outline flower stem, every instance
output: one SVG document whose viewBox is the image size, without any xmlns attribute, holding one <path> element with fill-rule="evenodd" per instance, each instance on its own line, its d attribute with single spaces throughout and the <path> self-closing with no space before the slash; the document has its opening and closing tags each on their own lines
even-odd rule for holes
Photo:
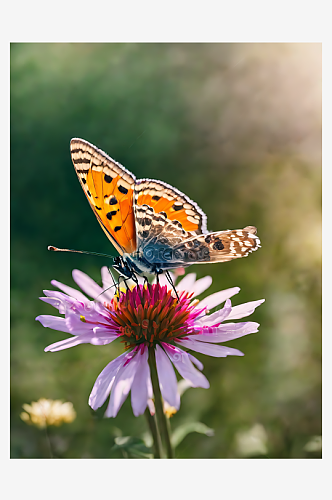
<svg viewBox="0 0 332 500">
<path fill-rule="evenodd" d="M 155 351 L 154 346 L 149 349 L 149 364 L 150 368 L 152 385 L 153 389 L 155 403 L 156 415 L 158 420 L 158 424 L 166 447 L 167 453 L 167 458 L 174 458 L 174 452 L 173 448 L 171 444 L 166 417 L 163 410 L 163 403 L 160 388 L 157 370 L 156 364 Z"/>
<path fill-rule="evenodd" d="M 145 415 L 152 435 L 154 447 L 154 458 L 161 458 L 161 439 L 157 427 L 155 416 L 150 414 L 150 411 L 148 407 L 145 411 Z"/>
<path fill-rule="evenodd" d="M 53 455 L 51 442 L 49 433 L 47 423 L 45 429 L 46 435 L 46 439 L 48 444 L 50 455 L 50 456 L 53 460 L 54 456 Z"/>
</svg>

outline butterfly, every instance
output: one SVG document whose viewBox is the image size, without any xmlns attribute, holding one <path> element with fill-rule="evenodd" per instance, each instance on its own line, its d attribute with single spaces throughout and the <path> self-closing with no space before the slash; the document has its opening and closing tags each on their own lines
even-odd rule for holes
<svg viewBox="0 0 332 500">
<path fill-rule="evenodd" d="M 121 256 L 114 258 L 113 266 L 119 273 L 128 278 L 135 274 L 143 276 L 150 274 L 158 275 L 171 269 L 185 267 L 197 263 L 223 262 L 247 256 L 261 246 L 254 226 L 248 226 L 243 229 L 212 232 L 207 231 L 207 217 L 200 207 L 183 193 L 165 182 L 148 178 L 138 179 L 128 170 L 101 150 L 83 139 L 73 138 L 70 143 L 71 156 L 74 167 L 83 190 L 98 221 L 106 235 Z"/>
</svg>

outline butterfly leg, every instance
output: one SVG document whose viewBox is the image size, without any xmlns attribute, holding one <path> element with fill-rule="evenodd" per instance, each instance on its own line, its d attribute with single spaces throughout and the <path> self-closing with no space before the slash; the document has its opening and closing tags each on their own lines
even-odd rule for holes
<svg viewBox="0 0 332 500">
<path fill-rule="evenodd" d="M 127 265 L 128 270 L 130 274 L 130 279 L 131 279 L 135 282 L 136 286 L 139 286 L 139 282 L 136 274 L 134 270 L 130 264 L 129 262 L 125 265 Z"/>
<path fill-rule="evenodd" d="M 165 274 L 166 278 L 172 287 L 176 295 L 178 301 L 179 303 L 179 297 L 177 291 L 175 287 L 172 279 L 168 271 L 166 271 Z"/>
<path fill-rule="evenodd" d="M 128 279 L 125 279 L 123 280 L 127 291 L 131 289 L 129 288 L 127 283 Z"/>
<path fill-rule="evenodd" d="M 116 291 L 118 291 L 118 285 L 115 281 L 110 269 L 108 267 L 108 270 L 111 276 L 113 283 L 113 285 L 111 285 L 103 290 L 94 300 L 96 301 L 101 295 L 114 287 L 115 287 Z"/>
<path fill-rule="evenodd" d="M 120 294 L 120 283 L 121 283 L 125 283 L 124 284 L 126 288 L 126 291 L 130 290 L 130 289 L 127 283 L 129 281 L 127 280 L 132 278 L 127 278 L 126 278 L 122 276 L 119 276 L 118 286 L 119 292 Z M 122 277 L 122 281 L 120 282 L 120 280 Z"/>
<path fill-rule="evenodd" d="M 139 284 L 136 274 L 133 272 L 131 279 L 135 282 L 136 286 L 139 286 Z"/>
</svg>

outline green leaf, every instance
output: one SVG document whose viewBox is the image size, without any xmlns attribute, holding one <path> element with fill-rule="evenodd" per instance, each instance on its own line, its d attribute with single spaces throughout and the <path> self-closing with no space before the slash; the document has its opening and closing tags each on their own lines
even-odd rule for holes
<svg viewBox="0 0 332 500">
<path fill-rule="evenodd" d="M 129 436 L 121 436 L 114 439 L 115 443 L 111 450 L 113 451 L 117 450 L 121 450 L 125 457 L 130 456 L 141 458 L 153 458 L 153 454 L 151 449 L 145 445 L 144 441 L 140 438 L 137 438 Z"/>
<path fill-rule="evenodd" d="M 190 422 L 192 423 L 187 423 L 180 426 L 175 429 L 172 434 L 171 441 L 174 448 L 176 448 L 178 445 L 189 433 L 196 432 L 210 436 L 214 436 L 214 430 L 208 427 L 204 424 L 199 422 Z"/>
</svg>

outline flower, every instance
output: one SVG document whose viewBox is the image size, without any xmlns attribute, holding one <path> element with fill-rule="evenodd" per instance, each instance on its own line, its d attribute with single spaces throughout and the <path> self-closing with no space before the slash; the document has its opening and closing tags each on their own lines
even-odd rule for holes
<svg viewBox="0 0 332 500">
<path fill-rule="evenodd" d="M 20 414 L 21 419 L 27 423 L 35 425 L 40 428 L 44 428 L 51 425 L 58 426 L 64 423 L 71 423 L 76 417 L 76 413 L 71 402 L 66 402 L 64 403 L 60 400 L 54 400 L 42 398 L 36 402 L 32 402 L 31 405 L 27 404 L 22 405 L 25 411 Z"/>
<path fill-rule="evenodd" d="M 119 338 L 124 344 L 125 351 L 105 367 L 96 380 L 89 398 L 89 404 L 95 411 L 110 397 L 105 416 L 114 418 L 131 390 L 132 411 L 136 417 L 144 412 L 152 395 L 152 389 L 149 364 L 149 350 L 154 349 L 160 389 L 163 399 L 170 406 L 178 410 L 180 406 L 180 397 L 173 365 L 184 379 L 193 387 L 209 388 L 209 382 L 201 371 L 203 367 L 202 363 L 183 348 L 217 357 L 232 355 L 243 356 L 242 351 L 217 344 L 259 331 L 257 322 L 227 323 L 222 322 L 247 317 L 265 300 L 259 300 L 232 307 L 230 297 L 239 292 L 240 288 L 236 287 L 214 293 L 200 302 L 192 299 L 207 289 L 212 283 L 211 277 L 207 276 L 196 281 L 196 276 L 193 272 L 185 276 L 176 286 L 179 300 L 175 295 L 165 277 L 161 275 L 158 283 L 143 285 L 143 279 L 139 279 L 139 284 L 118 295 L 114 293 L 110 271 L 104 266 L 101 271 L 104 290 L 89 277 L 79 270 L 73 270 L 73 278 L 83 291 L 96 300 L 91 301 L 79 291 L 53 280 L 51 283 L 63 292 L 45 290 L 42 300 L 57 308 L 64 317 L 43 315 L 36 318 L 43 326 L 70 333 L 72 337 L 50 345 L 44 350 L 54 352 L 84 343 L 90 343 L 94 345 L 106 345 Z M 209 315 L 211 309 L 219 305 L 225 301 L 224 307 Z"/>
</svg>

